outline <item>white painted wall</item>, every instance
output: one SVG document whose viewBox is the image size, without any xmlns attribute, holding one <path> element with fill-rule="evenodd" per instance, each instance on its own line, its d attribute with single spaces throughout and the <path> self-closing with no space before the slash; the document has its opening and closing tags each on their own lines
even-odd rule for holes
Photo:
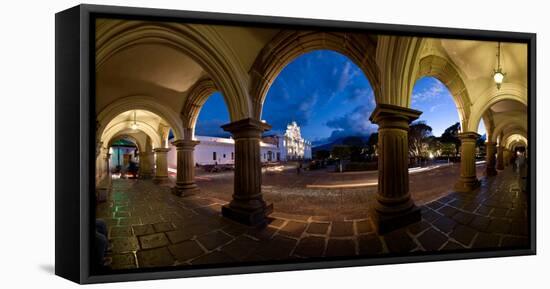
<svg viewBox="0 0 550 289">
<path fill-rule="evenodd" d="M 194 156 L 195 163 L 200 165 L 225 164 L 234 164 L 234 140 L 229 138 L 224 138 L 200 136 L 195 136 L 196 141 L 197 140 L 201 142 L 195 147 Z M 261 142 L 260 145 L 261 151 L 260 156 L 261 162 L 276 161 L 276 154 L 278 150 L 277 146 Z M 170 170 L 177 170 L 177 152 L 175 146 L 170 145 L 171 149 L 168 153 L 168 166 Z M 269 155 L 271 151 L 271 160 Z"/>
</svg>

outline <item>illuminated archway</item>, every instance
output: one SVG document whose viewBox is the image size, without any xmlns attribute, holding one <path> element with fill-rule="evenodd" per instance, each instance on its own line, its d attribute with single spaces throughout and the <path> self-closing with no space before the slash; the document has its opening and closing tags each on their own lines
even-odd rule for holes
<svg viewBox="0 0 550 289">
<path fill-rule="evenodd" d="M 337 52 L 349 58 L 360 68 L 370 81 L 376 98 L 379 88 L 379 71 L 374 57 L 376 48 L 376 42 L 374 38 L 364 34 L 331 32 L 301 31 L 290 31 L 282 31 L 271 40 L 258 55 L 252 67 L 250 74 L 252 79 L 251 86 L 251 95 L 253 103 L 253 114 L 257 119 L 261 119 L 263 105 L 269 89 L 279 74 L 288 64 L 301 55 L 317 50 L 329 50 Z"/>
</svg>

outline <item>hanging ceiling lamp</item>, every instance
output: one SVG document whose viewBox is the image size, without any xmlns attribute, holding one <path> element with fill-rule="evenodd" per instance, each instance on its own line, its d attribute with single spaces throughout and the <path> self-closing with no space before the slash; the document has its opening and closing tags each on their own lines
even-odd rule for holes
<svg viewBox="0 0 550 289">
<path fill-rule="evenodd" d="M 498 90 L 500 88 L 506 74 L 502 72 L 501 61 L 500 56 L 501 58 L 501 44 L 502 43 L 498 42 L 497 52 L 496 57 L 497 55 L 497 67 L 494 71 L 493 78 L 496 84 Z"/>
<path fill-rule="evenodd" d="M 131 126 L 131 127 L 133 130 L 137 130 L 139 126 L 138 125 L 136 121 L 136 112 L 134 109 L 134 117 L 133 122 Z"/>
</svg>

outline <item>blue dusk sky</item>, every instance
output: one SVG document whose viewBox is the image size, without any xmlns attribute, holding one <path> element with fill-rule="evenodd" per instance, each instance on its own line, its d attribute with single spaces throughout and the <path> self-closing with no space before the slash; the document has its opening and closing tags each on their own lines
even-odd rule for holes
<svg viewBox="0 0 550 289">
<path fill-rule="evenodd" d="M 375 107 L 374 93 L 368 80 L 359 67 L 346 57 L 336 52 L 325 50 L 319 50 L 301 55 L 283 69 L 269 90 L 263 108 L 262 119 L 273 126 L 271 133 L 282 133 L 290 121 L 296 121 L 301 128 L 302 136 L 316 144 L 323 144 L 345 136 L 367 136 L 376 131 L 378 127 L 367 120 Z M 413 90 L 412 107 L 423 112 L 420 118 L 432 127 L 434 136 L 439 136 L 446 128 L 459 121 L 457 110 L 451 95 L 445 86 L 435 78 L 425 77 L 417 81 Z M 229 116 L 223 97 L 220 93 L 214 93 L 207 101 L 199 113 L 195 135 L 230 136 L 219 127 L 229 122 Z M 484 128 L 480 127 L 480 134 L 485 134 Z"/>
</svg>

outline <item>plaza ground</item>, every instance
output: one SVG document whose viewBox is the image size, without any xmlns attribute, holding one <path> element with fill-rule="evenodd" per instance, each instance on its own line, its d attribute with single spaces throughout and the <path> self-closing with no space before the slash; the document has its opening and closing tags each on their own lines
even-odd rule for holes
<svg viewBox="0 0 550 289">
<path fill-rule="evenodd" d="M 303 170 L 297 175 L 295 167 L 291 164 L 281 171 L 265 169 L 262 178 L 262 192 L 266 202 L 276 204 L 276 211 L 282 213 L 313 215 L 323 216 L 332 220 L 341 220 L 367 214 L 366 208 L 375 204 L 378 178 L 378 171 L 351 172 L 337 173 L 332 168 L 310 171 Z M 460 170 L 460 164 L 437 164 L 427 168 L 420 169 L 410 169 L 409 179 L 411 197 L 418 206 L 435 200 L 448 194 L 453 188 Z M 198 168 L 196 181 L 201 189 L 201 196 L 219 199 L 227 202 L 231 201 L 233 189 L 233 172 L 229 171 L 215 174 L 206 173 Z M 477 175 L 483 175 L 485 165 L 477 165 Z"/>
<path fill-rule="evenodd" d="M 336 183 L 344 181 L 368 183 L 376 179 L 376 173 L 349 173 L 303 172 L 298 178 L 295 171 L 274 174 L 264 173 L 264 198 L 275 206 L 267 228 L 260 229 L 241 225 L 220 216 L 221 207 L 231 199 L 232 185 L 231 174 L 198 174 L 197 180 L 202 192 L 192 196 L 179 197 L 172 194 L 170 186 L 158 186 L 147 180 L 113 179 L 113 190 L 107 202 L 97 205 L 96 216 L 107 221 L 112 249 L 112 269 L 122 269 L 167 266 L 182 266 L 208 264 L 229 264 L 237 262 L 253 262 L 361 255 L 366 257 L 389 253 L 405 253 L 419 251 L 452 251 L 470 249 L 490 249 L 528 246 L 527 195 L 520 190 L 517 175 L 509 166 L 495 177 L 481 179 L 481 187 L 471 192 L 463 193 L 451 192 L 458 169 L 451 166 L 410 174 L 410 189 L 412 197 L 422 210 L 422 221 L 384 235 L 377 234 L 370 213 L 376 191 L 376 185 L 335 190 L 306 188 L 310 180 L 318 180 L 321 173 L 323 184 Z M 484 167 L 479 166 L 478 174 Z"/>
</svg>

